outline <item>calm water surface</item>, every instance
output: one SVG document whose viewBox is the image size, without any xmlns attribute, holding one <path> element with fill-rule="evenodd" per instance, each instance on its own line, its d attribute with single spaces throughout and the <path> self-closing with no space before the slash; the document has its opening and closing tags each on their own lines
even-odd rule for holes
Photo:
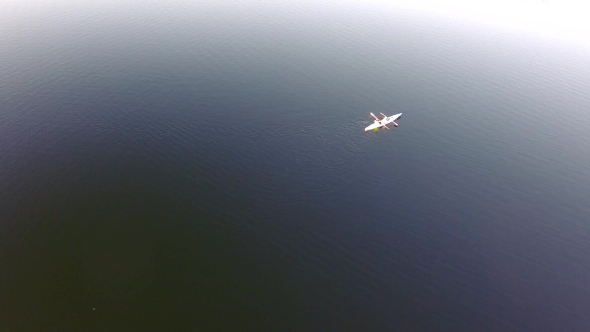
<svg viewBox="0 0 590 332">
<path fill-rule="evenodd" d="M 182 2 L 173 6 L 130 1 L 122 4 L 45 5 L 39 8 L 12 4 L 0 17 L 0 329 L 8 331 L 284 330 L 433 331 L 588 331 L 590 327 L 590 118 L 589 114 L 590 52 L 575 45 L 393 9 L 305 4 Z M 366 134 L 370 112 L 403 113 L 399 128 Z"/>
</svg>

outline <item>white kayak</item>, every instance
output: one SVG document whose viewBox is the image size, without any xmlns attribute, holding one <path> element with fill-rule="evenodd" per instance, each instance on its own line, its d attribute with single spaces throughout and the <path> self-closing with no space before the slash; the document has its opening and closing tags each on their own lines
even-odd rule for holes
<svg viewBox="0 0 590 332">
<path fill-rule="evenodd" d="M 390 116 L 386 116 L 382 113 L 380 114 L 384 116 L 380 119 L 376 117 L 372 112 L 371 114 L 375 119 L 374 123 L 370 125 L 365 128 L 365 132 L 372 130 L 378 129 L 384 127 L 388 129 L 390 129 L 390 128 L 386 126 L 389 124 L 393 124 L 393 126 L 398 127 L 398 125 L 395 121 L 401 117 L 402 113 L 397 114 Z"/>
</svg>

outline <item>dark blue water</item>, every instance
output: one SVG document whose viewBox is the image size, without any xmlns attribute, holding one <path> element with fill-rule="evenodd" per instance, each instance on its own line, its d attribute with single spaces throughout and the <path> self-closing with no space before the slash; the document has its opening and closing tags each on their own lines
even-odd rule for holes
<svg viewBox="0 0 590 332">
<path fill-rule="evenodd" d="M 131 2 L 29 6 L 12 4 L 0 16 L 0 329 L 8 331 L 148 331 L 242 330 L 305 331 L 588 331 L 590 327 L 590 144 L 589 50 L 574 44 L 404 11 L 373 6 L 249 3 L 208 3 L 163 5 Z M 369 112 L 404 113 L 399 127 L 371 134 L 362 131 L 371 121 Z"/>
</svg>

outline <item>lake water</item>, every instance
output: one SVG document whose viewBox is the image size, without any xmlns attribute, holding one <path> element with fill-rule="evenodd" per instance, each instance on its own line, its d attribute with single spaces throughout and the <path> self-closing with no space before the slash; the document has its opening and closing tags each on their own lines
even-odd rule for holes
<svg viewBox="0 0 590 332">
<path fill-rule="evenodd" d="M 2 331 L 149 331 L 241 330 L 308 331 L 590 331 L 590 96 L 590 49 L 575 44 L 389 7 L 302 3 L 274 5 L 270 2 L 183 2 L 172 5 L 129 1 L 82 4 L 9 5 L 0 16 L 0 325 Z M 362 131 L 372 121 L 368 112 L 403 113 L 399 127 L 372 133 Z"/>
</svg>

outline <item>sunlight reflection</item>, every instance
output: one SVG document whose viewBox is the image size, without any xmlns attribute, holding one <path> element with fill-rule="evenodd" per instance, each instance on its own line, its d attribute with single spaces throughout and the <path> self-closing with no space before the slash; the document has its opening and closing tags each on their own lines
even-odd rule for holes
<svg viewBox="0 0 590 332">
<path fill-rule="evenodd" d="M 402 8 L 410 10 L 416 10 L 437 17 L 451 19 L 459 19 L 484 25 L 530 33 L 581 43 L 588 43 L 590 39 L 590 22 L 587 18 L 587 9 L 589 8 L 585 2 L 578 0 L 548 1 L 538 0 L 480 0 L 476 1 L 464 0 L 449 0 L 445 1 L 433 0 L 375 0 L 376 4 L 392 8 Z"/>
</svg>

